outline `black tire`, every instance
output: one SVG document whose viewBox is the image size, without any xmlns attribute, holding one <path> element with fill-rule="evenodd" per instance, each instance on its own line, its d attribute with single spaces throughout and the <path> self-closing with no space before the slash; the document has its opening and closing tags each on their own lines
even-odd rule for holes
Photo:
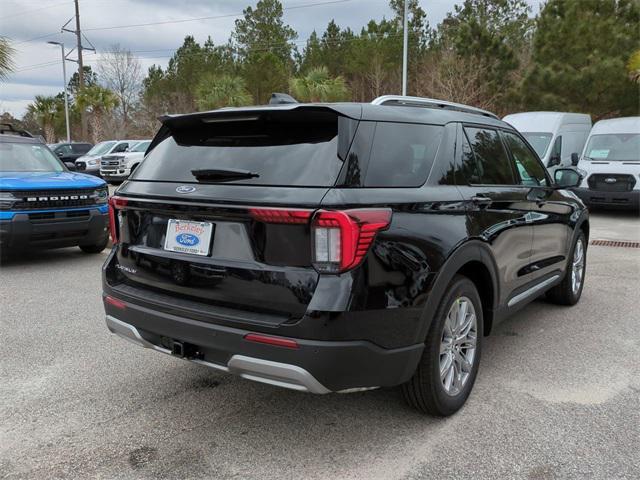
<svg viewBox="0 0 640 480">
<path fill-rule="evenodd" d="M 90 245 L 79 245 L 79 248 L 84 252 L 90 254 L 96 254 L 101 252 L 107 247 L 109 238 L 106 235 L 103 240 L 96 244 Z"/>
<path fill-rule="evenodd" d="M 581 230 L 577 236 L 571 249 L 567 262 L 566 272 L 562 282 L 548 290 L 546 294 L 548 300 L 555 304 L 571 306 L 576 304 L 580 299 L 583 289 L 587 263 L 587 242 L 584 234 Z M 576 251 L 576 246 L 582 241 L 583 251 L 583 265 L 581 279 L 579 286 L 575 291 L 573 287 L 574 261 L 574 255 Z"/>
<path fill-rule="evenodd" d="M 400 387 L 403 395 L 409 405 L 422 412 L 436 416 L 448 416 L 459 410 L 465 403 L 473 387 L 477 374 L 480 361 L 483 332 L 483 316 L 481 300 L 475 285 L 467 278 L 457 274 L 448 287 L 439 305 L 426 339 L 424 352 L 416 371 L 411 379 Z M 440 375 L 440 362 L 441 356 L 440 349 L 447 316 L 451 308 L 461 297 L 465 297 L 472 303 L 476 317 L 476 347 L 471 369 L 466 380 L 456 395 L 447 394 Z"/>
</svg>

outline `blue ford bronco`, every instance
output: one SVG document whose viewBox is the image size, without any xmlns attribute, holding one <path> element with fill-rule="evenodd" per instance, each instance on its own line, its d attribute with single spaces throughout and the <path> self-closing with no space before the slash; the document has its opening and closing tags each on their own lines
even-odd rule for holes
<svg viewBox="0 0 640 480">
<path fill-rule="evenodd" d="M 5 259 L 13 252 L 41 248 L 52 248 L 78 246 L 86 253 L 98 253 L 105 249 L 108 243 L 108 192 L 106 184 L 103 180 L 94 176 L 72 172 L 53 154 L 45 144 L 25 131 L 18 130 L 7 124 L 0 124 L 0 256 Z"/>
</svg>

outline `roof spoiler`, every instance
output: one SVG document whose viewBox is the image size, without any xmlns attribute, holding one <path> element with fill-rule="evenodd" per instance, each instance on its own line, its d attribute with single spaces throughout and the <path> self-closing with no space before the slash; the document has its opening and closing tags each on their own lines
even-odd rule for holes
<svg viewBox="0 0 640 480">
<path fill-rule="evenodd" d="M 6 133 L 15 134 L 24 137 L 33 138 L 32 134 L 25 130 L 17 129 L 10 123 L 0 123 L 0 134 L 8 134 Z"/>
</svg>

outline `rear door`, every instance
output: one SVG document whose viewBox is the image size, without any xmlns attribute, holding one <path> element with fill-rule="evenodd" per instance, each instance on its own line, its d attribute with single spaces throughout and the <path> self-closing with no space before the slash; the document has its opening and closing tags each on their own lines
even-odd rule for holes
<svg viewBox="0 0 640 480">
<path fill-rule="evenodd" d="M 335 184 L 357 123 L 328 110 L 316 109 L 295 112 L 266 110 L 238 117 L 191 117 L 168 120 L 154 142 L 154 147 L 129 180 L 117 192 L 123 199 L 118 210 L 120 242 L 117 246 L 118 269 L 123 285 L 145 296 L 150 292 L 182 302 L 188 307 L 205 304 L 247 312 L 253 322 L 278 323 L 302 317 L 318 283 L 318 274 L 311 265 L 310 218 L 329 189 Z"/>
<path fill-rule="evenodd" d="M 533 231 L 530 214 L 530 202 L 527 198 L 527 189 L 521 187 L 517 181 L 515 169 L 502 141 L 497 129 L 485 126 L 465 125 L 459 128 L 459 147 L 458 167 L 456 171 L 456 182 L 467 205 L 468 228 L 472 236 L 486 242 L 491 249 L 501 278 L 500 305 L 506 304 L 512 293 L 525 286 L 530 280 L 527 269 L 531 261 L 531 252 L 533 240 Z"/>
</svg>

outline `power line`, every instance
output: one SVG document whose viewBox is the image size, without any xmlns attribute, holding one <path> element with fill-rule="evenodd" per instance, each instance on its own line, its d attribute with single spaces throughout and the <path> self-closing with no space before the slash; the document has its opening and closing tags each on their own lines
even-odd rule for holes
<svg viewBox="0 0 640 480">
<path fill-rule="evenodd" d="M 330 46 L 358 41 L 377 40 L 396 38 L 403 36 L 403 33 L 388 34 L 368 35 L 364 37 L 357 35 L 351 38 L 346 39 L 324 40 L 320 39 L 320 43 Z M 137 55 L 131 56 L 135 59 L 140 60 L 147 60 L 169 58 L 174 56 L 177 49 L 173 48 L 167 48 L 163 49 L 129 50 L 128 53 L 139 53 L 170 52 L 170 54 L 145 56 Z M 57 61 L 52 61 L 31 65 L 27 65 L 17 68 L 13 73 L 19 73 L 30 70 L 47 67 L 58 63 Z M 260 43 L 251 48 L 251 51 L 269 51 L 275 46 L 279 46 L 279 43 Z M 203 51 L 194 53 L 185 54 L 180 58 L 194 58 L 213 55 L 211 51 Z M 101 55 L 108 54 L 119 53 L 120 52 L 106 50 L 97 52 Z M 289 42 L 298 45 L 304 45 L 309 41 L 307 40 Z M 99 62 L 99 58 L 95 57 L 87 60 L 87 62 Z M 408 32 L 409 36 L 413 36 L 413 32 Z"/>
<path fill-rule="evenodd" d="M 244 15 L 244 11 L 238 13 L 226 14 L 222 15 L 199 17 L 195 17 L 183 19 L 135 24 L 106 26 L 102 27 L 84 28 L 83 31 L 97 31 L 143 27 L 148 26 L 172 24 L 191 22 L 195 21 L 210 20 L 237 17 Z M 283 11 L 307 8 L 312 7 L 350 2 L 354 0 L 328 0 L 319 2 L 283 7 Z M 14 43 L 14 45 L 19 45 L 39 40 L 50 37 L 54 35 L 58 35 L 61 32 L 51 32 L 51 33 L 40 35 L 26 40 L 22 40 Z"/>
<path fill-rule="evenodd" d="M 59 3 L 45 6 L 38 8 L 26 10 L 6 16 L 0 17 L 0 20 L 4 20 L 15 17 L 30 13 L 32 13 L 52 8 L 73 3 L 74 2 L 65 2 L 63 3 Z"/>
<path fill-rule="evenodd" d="M 150 26 L 183 23 L 196 21 L 220 19 L 240 16 L 244 15 L 244 11 L 238 13 L 226 14 L 220 15 L 188 18 L 184 19 L 153 22 L 134 24 L 86 28 L 85 31 L 93 31 L 108 30 L 130 28 L 134 28 Z M 306 4 L 283 7 L 283 11 L 319 6 L 332 4 L 345 3 L 353 0 L 327 0 L 329 1 L 318 2 Z"/>
</svg>

